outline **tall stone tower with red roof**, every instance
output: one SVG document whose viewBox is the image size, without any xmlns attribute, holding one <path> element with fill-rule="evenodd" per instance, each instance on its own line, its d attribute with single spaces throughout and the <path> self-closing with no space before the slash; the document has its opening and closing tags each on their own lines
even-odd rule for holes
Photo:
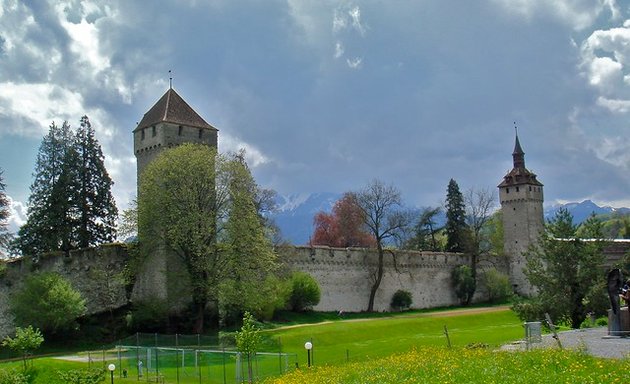
<svg viewBox="0 0 630 384">
<path fill-rule="evenodd" d="M 139 188 L 141 175 L 145 168 L 163 150 L 185 143 L 195 143 L 202 144 L 217 148 L 218 129 L 207 123 L 174 89 L 170 88 L 145 114 L 133 132 L 134 140 L 134 151 L 137 161 L 137 179 Z M 175 310 L 183 308 L 190 298 L 188 275 L 182 262 L 174 255 L 162 249 L 154 251 L 150 256 L 140 267 L 133 293 L 133 299 L 139 301 L 154 300 L 162 300 Z"/>
<path fill-rule="evenodd" d="M 509 277 L 515 291 L 520 294 L 529 295 L 533 293 L 532 288 L 523 271 L 527 262 L 524 255 L 530 245 L 536 243 L 540 234 L 544 229 L 543 202 L 543 184 L 537 180 L 537 175 L 525 168 L 525 157 L 517 133 L 513 154 L 513 168 L 503 177 L 503 181 L 498 186 L 503 219 L 504 239 L 504 250 L 509 260 Z"/>
</svg>

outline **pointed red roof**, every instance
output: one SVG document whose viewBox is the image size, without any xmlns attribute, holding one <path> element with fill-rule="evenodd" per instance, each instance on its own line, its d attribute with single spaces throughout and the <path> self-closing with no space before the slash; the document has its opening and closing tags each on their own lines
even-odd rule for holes
<svg viewBox="0 0 630 384">
<path fill-rule="evenodd" d="M 187 104 L 181 96 L 173 89 L 171 87 L 144 115 L 142 119 L 134 131 L 152 126 L 156 124 L 165 122 L 180 125 L 217 130 L 209 124 Z"/>
</svg>

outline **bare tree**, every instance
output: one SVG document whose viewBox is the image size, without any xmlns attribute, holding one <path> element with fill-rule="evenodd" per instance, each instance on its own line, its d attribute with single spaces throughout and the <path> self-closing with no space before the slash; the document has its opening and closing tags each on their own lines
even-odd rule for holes
<svg viewBox="0 0 630 384">
<path fill-rule="evenodd" d="M 401 195 L 400 191 L 391 185 L 386 185 L 382 182 L 378 180 L 373 180 L 369 185 L 359 192 L 351 193 L 363 215 L 363 221 L 367 229 L 375 239 L 378 252 L 378 263 L 376 269 L 371 273 L 372 285 L 370 291 L 369 301 L 367 310 L 370 312 L 374 310 L 374 301 L 376 293 L 382 281 L 384 269 L 384 245 L 388 239 L 396 238 L 400 232 L 404 230 L 409 224 L 410 220 L 410 215 L 402 209 Z"/>
<path fill-rule="evenodd" d="M 472 188 L 468 190 L 465 196 L 466 212 L 466 219 L 469 230 L 469 237 L 467 247 L 466 247 L 472 258 L 472 265 L 473 277 L 476 277 L 477 265 L 481 256 L 490 250 L 490 245 L 489 234 L 487 231 L 487 225 L 492 216 L 496 202 L 496 196 L 494 191 L 487 188 L 477 189 Z"/>
</svg>

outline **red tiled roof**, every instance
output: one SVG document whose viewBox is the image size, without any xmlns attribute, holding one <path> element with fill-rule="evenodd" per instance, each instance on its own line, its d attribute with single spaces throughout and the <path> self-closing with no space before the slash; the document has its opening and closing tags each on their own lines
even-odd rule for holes
<svg viewBox="0 0 630 384">
<path fill-rule="evenodd" d="M 170 88 L 145 114 L 140 122 L 134 131 L 160 123 L 166 122 L 181 125 L 202 128 L 217 130 L 209 124 L 187 104 L 179 94 Z"/>
</svg>

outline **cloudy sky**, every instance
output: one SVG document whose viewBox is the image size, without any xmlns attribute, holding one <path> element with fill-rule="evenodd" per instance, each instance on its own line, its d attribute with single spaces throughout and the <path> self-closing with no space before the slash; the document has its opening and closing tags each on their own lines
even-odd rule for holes
<svg viewBox="0 0 630 384">
<path fill-rule="evenodd" d="M 354 190 L 377 178 L 397 186 L 410 206 L 440 205 L 450 178 L 457 180 L 461 189 L 495 187 L 510 167 L 516 121 L 527 164 L 545 185 L 546 204 L 586 199 L 615 206 L 630 206 L 630 5 L 624 0 L 335 1 L 288 0 L 74 1 L 0 0 L 0 164 L 13 206 L 13 227 L 23 221 L 38 146 L 50 123 L 67 120 L 76 127 L 81 115 L 88 114 L 103 148 L 119 208 L 126 208 L 135 195 L 136 179 L 131 133 L 146 111 L 168 90 L 169 69 L 173 71 L 175 90 L 210 123 L 218 128 L 220 151 L 246 148 L 256 181 L 282 195 Z"/>
</svg>

